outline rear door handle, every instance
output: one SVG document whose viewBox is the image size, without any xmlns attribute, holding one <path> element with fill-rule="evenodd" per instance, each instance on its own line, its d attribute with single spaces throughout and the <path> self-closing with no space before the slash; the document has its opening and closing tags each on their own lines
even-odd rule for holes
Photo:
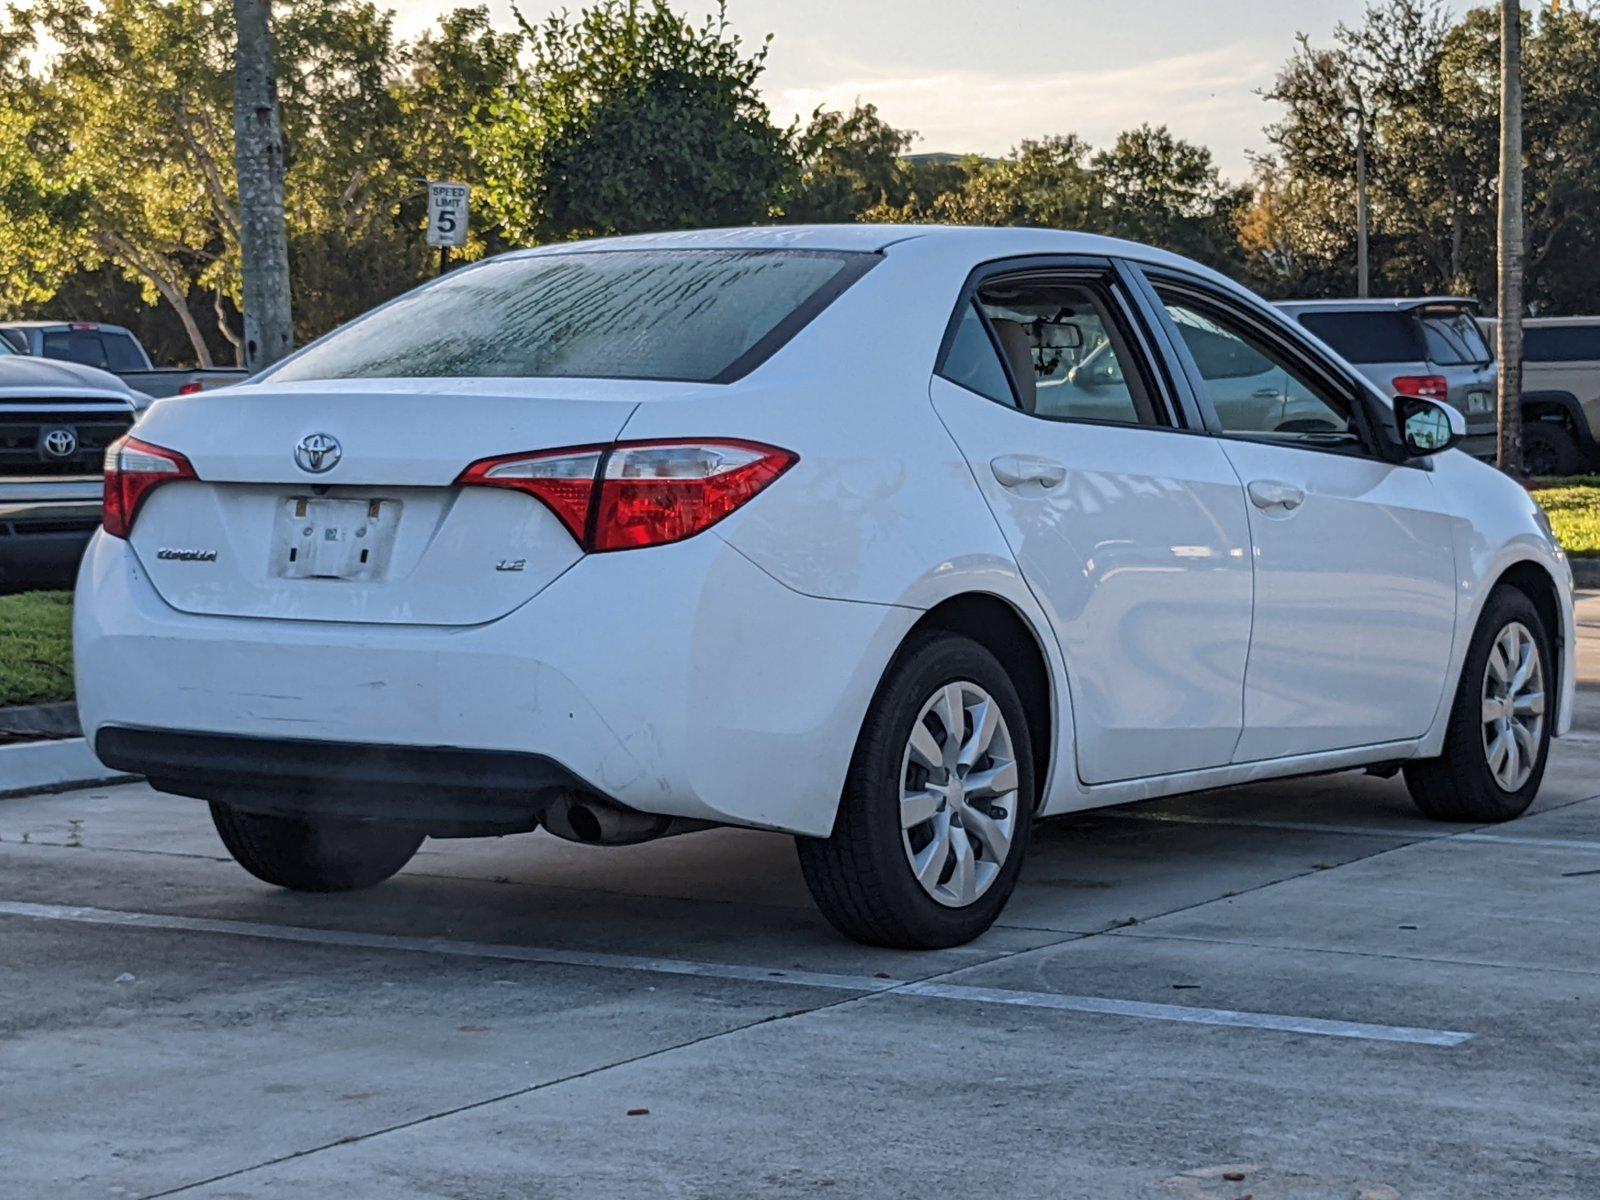
<svg viewBox="0 0 1600 1200">
<path fill-rule="evenodd" d="M 1060 485 L 1065 479 L 1067 471 L 1060 463 L 1030 455 L 1009 454 L 995 457 L 991 462 L 991 468 L 997 480 L 1006 488 L 1018 488 L 1031 483 L 1036 483 L 1043 489 L 1050 489 Z"/>
<path fill-rule="evenodd" d="M 1279 508 L 1287 512 L 1298 508 L 1304 501 L 1304 491 L 1294 486 L 1280 481 L 1268 480 L 1257 480 L 1248 484 L 1247 490 L 1252 503 L 1264 510 Z"/>
</svg>

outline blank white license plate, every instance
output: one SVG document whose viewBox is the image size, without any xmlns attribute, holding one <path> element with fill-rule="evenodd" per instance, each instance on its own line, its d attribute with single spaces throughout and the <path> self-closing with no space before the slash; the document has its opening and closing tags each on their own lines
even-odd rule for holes
<svg viewBox="0 0 1600 1200">
<path fill-rule="evenodd" d="M 1473 391 L 1468 393 L 1466 410 L 1469 415 L 1487 415 L 1493 412 L 1495 407 L 1494 398 L 1490 392 L 1484 391 Z"/>
<path fill-rule="evenodd" d="M 337 499 L 322 497 L 287 497 L 280 502 L 275 522 L 272 573 L 281 578 L 313 578 L 347 580 L 371 580 L 383 577 L 392 548 L 399 517 L 400 502 L 383 499 Z"/>
</svg>

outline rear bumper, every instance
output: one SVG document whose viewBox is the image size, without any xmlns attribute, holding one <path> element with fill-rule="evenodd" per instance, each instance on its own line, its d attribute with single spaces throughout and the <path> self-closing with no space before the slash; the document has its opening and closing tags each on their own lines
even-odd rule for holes
<svg viewBox="0 0 1600 1200">
<path fill-rule="evenodd" d="M 426 750 L 421 772 L 374 780 L 418 806 L 476 788 L 488 762 L 437 751 L 489 752 L 540 758 L 593 792 L 639 812 L 818 835 L 829 832 L 860 724 L 885 665 L 919 612 L 909 608 L 804 597 L 774 580 L 711 533 L 673 546 L 585 558 L 528 603 L 495 622 L 459 627 L 321 622 L 202 616 L 178 612 L 160 600 L 127 543 L 101 535 L 92 544 L 79 577 L 74 629 L 80 717 L 91 740 L 117 729 L 264 740 L 271 744 L 236 772 L 253 790 L 308 795 L 296 745 L 378 747 L 401 755 Z M 144 768 L 166 791 L 211 796 L 219 779 L 213 764 L 179 756 Z M 539 807 L 546 777 L 521 761 L 524 813 Z M 316 763 L 337 762 L 340 751 L 316 751 Z M 382 753 L 373 752 L 361 769 L 370 772 Z"/>
<path fill-rule="evenodd" d="M 417 825 L 436 835 L 524 832 L 535 827 L 547 803 L 558 794 L 588 791 L 588 784 L 544 755 L 433 747 L 411 747 L 144 729 L 107 725 L 97 730 L 95 754 L 112 769 L 147 776 L 158 790 L 227 803 L 246 810 L 293 816 L 308 815 L 377 819 Z"/>
<path fill-rule="evenodd" d="M 1497 432 L 1493 430 L 1486 433 L 1469 433 L 1460 445 L 1460 449 L 1475 458 L 1492 464 L 1497 459 Z"/>
</svg>

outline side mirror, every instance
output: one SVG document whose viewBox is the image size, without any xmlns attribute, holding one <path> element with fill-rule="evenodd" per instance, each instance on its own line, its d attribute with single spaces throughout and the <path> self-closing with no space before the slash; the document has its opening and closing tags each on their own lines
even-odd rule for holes
<svg viewBox="0 0 1600 1200">
<path fill-rule="evenodd" d="M 1416 397 L 1399 396 L 1394 399 L 1395 414 L 1405 448 L 1410 455 L 1420 457 L 1436 454 L 1459 444 L 1467 434 L 1465 416 L 1461 411 L 1451 406 Z"/>
</svg>

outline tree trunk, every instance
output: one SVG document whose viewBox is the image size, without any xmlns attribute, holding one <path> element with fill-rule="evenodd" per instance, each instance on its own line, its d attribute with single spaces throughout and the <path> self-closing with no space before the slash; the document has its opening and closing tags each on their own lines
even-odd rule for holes
<svg viewBox="0 0 1600 1200">
<path fill-rule="evenodd" d="M 1524 234 L 1522 162 L 1522 32 L 1519 0 L 1501 0 L 1501 118 L 1497 271 L 1497 355 L 1499 364 L 1497 461 L 1500 469 L 1520 479 L 1523 473 L 1521 407 Z"/>
<path fill-rule="evenodd" d="M 289 268 L 284 210 L 284 161 L 275 71 L 269 32 L 269 0 L 233 0 L 238 39 L 235 66 L 235 156 L 240 197 L 239 214 L 243 268 L 245 365 L 254 371 L 285 357 L 293 347 Z"/>
</svg>

